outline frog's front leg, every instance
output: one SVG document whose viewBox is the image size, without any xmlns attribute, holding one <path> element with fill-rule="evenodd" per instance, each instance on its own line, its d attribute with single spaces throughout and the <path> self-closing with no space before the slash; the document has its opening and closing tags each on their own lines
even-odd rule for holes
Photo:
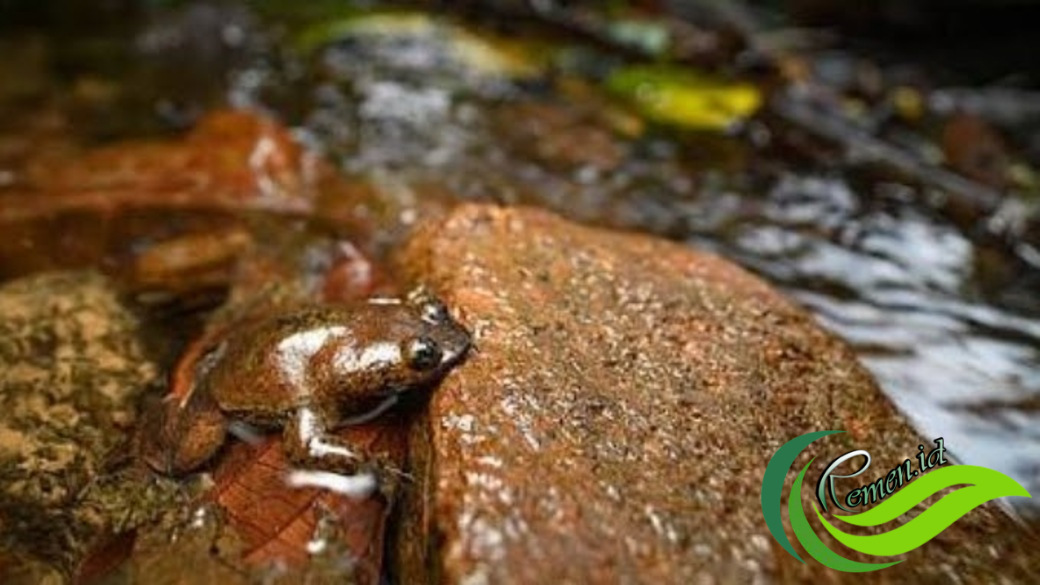
<svg viewBox="0 0 1040 585">
<path fill-rule="evenodd" d="M 284 443 L 287 454 L 291 460 L 302 465 L 317 465 L 323 468 L 349 474 L 358 473 L 365 462 L 363 457 L 346 443 L 332 433 L 333 426 L 319 413 L 319 409 L 307 405 L 299 408 L 293 413 L 284 430 Z"/>
<path fill-rule="evenodd" d="M 322 409 L 311 406 L 302 406 L 294 412 L 284 430 L 284 447 L 289 458 L 301 466 L 316 467 L 349 475 L 364 473 L 372 473 L 379 483 L 384 493 L 390 493 L 404 474 L 390 461 L 383 457 L 367 455 L 355 449 L 333 432 L 338 427 L 322 414 Z"/>
</svg>

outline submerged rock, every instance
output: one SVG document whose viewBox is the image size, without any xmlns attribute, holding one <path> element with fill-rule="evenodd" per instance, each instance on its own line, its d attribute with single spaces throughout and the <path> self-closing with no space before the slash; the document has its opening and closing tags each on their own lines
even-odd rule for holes
<svg viewBox="0 0 1040 585">
<path fill-rule="evenodd" d="M 474 333 L 477 352 L 432 395 L 428 415 L 413 429 L 413 470 L 419 481 L 401 515 L 399 574 L 402 582 L 491 583 L 578 582 L 674 583 L 840 581 L 850 578 L 902 583 L 961 575 L 965 580 L 1026 579 L 1037 568 L 1035 539 L 993 508 L 978 509 L 925 547 L 910 553 L 899 569 L 850 576 L 814 563 L 801 564 L 776 545 L 764 524 L 759 498 L 764 469 L 778 447 L 799 434 L 842 428 L 848 433 L 818 441 L 813 454 L 868 449 L 875 460 L 872 472 L 881 473 L 916 453 L 920 440 L 891 406 L 845 344 L 823 331 L 808 315 L 758 279 L 722 259 L 657 239 L 578 226 L 543 211 L 468 205 L 418 231 L 400 259 L 409 274 L 432 285 Z"/>
</svg>

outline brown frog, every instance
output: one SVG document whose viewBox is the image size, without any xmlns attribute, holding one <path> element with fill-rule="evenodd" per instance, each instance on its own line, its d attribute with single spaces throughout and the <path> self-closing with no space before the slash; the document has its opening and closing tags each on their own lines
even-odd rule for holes
<svg viewBox="0 0 1040 585">
<path fill-rule="evenodd" d="M 311 305 L 241 324 L 206 344 L 193 360 L 187 390 L 168 395 L 159 412 L 158 433 L 145 444 L 144 457 L 154 469 L 171 475 L 191 471 L 209 460 L 223 444 L 232 419 L 265 428 L 283 428 L 283 446 L 292 461 L 344 473 L 370 471 L 382 477 L 386 471 L 380 462 L 368 460 L 332 432 L 337 428 L 370 420 L 392 405 L 401 393 L 433 384 L 462 359 L 470 346 L 470 335 L 426 289 L 418 288 L 403 299 L 374 298 L 358 306 Z"/>
</svg>

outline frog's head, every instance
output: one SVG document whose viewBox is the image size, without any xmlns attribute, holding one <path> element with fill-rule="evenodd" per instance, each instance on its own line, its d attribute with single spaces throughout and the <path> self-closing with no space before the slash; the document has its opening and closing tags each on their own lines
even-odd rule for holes
<svg viewBox="0 0 1040 585">
<path fill-rule="evenodd" d="M 357 356 L 338 361 L 343 364 L 352 364 L 351 369 L 357 371 L 363 369 L 372 374 L 372 382 L 387 391 L 398 392 L 433 383 L 461 361 L 471 346 L 471 337 L 462 325 L 454 319 L 442 302 L 424 288 L 418 288 L 402 299 L 373 299 L 369 301 L 371 318 L 364 323 L 367 327 L 364 331 L 359 327 L 353 331 L 353 340 L 365 340 L 359 353 L 351 344 L 344 356 Z"/>
<path fill-rule="evenodd" d="M 432 372 L 443 373 L 461 361 L 471 346 L 471 337 L 467 330 L 453 318 L 444 304 L 425 287 L 420 286 L 412 291 L 405 299 L 405 304 L 418 318 L 421 324 L 416 333 L 402 344 L 402 355 L 409 368 L 417 372 Z"/>
</svg>

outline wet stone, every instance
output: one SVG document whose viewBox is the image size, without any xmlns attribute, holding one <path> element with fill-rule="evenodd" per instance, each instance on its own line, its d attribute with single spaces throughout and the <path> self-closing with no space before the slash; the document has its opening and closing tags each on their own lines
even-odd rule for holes
<svg viewBox="0 0 1040 585">
<path fill-rule="evenodd" d="M 900 569 L 855 576 L 793 559 L 775 544 L 762 519 L 759 490 L 769 457 L 787 440 L 811 431 L 841 429 L 849 432 L 815 442 L 816 455 L 866 448 L 875 459 L 871 471 L 890 469 L 915 452 L 921 440 L 894 410 L 847 347 L 765 283 L 720 258 L 657 239 L 579 226 L 542 211 L 466 204 L 445 219 L 421 227 L 398 259 L 409 275 L 430 284 L 474 334 L 476 351 L 431 395 L 428 412 L 413 428 L 411 467 L 418 480 L 400 513 L 397 572 L 402 583 L 637 583 L 790 582 L 929 582 L 957 574 L 967 581 L 1027 581 L 1037 568 L 1036 539 L 993 508 L 976 510 L 930 544 L 909 554 Z M 809 476 L 817 478 L 826 461 L 819 456 Z M 993 563 L 994 549 L 1005 560 Z"/>
<path fill-rule="evenodd" d="M 135 421 L 137 400 L 143 391 L 159 381 L 159 367 L 150 360 L 139 338 L 140 321 L 118 301 L 117 295 L 105 279 L 92 271 L 44 274 L 13 281 L 0 287 L 0 557 L 14 558 L 28 555 L 70 574 L 84 554 L 112 534 L 127 532 L 149 519 L 153 511 L 168 503 L 175 490 L 162 481 L 146 481 L 131 470 L 131 429 Z M 5 578 L 0 562 L 0 582 Z"/>
</svg>

